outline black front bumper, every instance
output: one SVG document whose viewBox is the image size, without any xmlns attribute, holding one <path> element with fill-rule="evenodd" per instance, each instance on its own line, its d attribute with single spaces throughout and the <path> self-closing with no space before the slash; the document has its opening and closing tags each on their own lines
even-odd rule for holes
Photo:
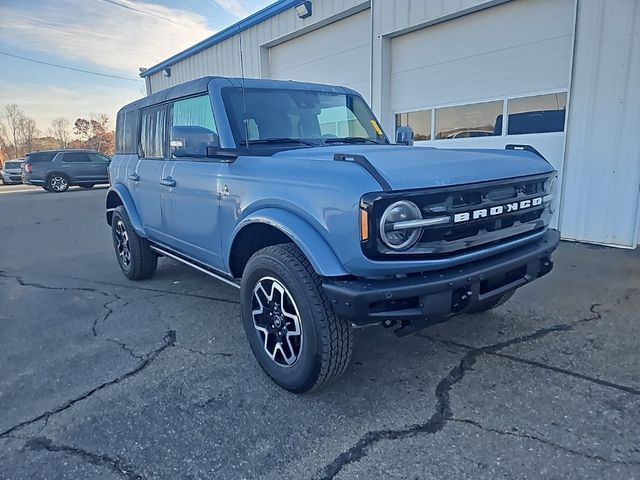
<svg viewBox="0 0 640 480">
<path fill-rule="evenodd" d="M 378 280 L 364 279 L 330 280 L 323 284 L 326 293 L 333 305 L 334 311 L 354 324 L 361 326 L 378 323 L 387 320 L 400 320 L 404 324 L 415 323 L 417 328 L 409 330 L 415 330 L 464 312 L 478 302 L 495 298 L 513 289 L 518 288 L 546 274 L 552 269 L 551 254 L 558 247 L 560 236 L 559 231 L 550 229 L 539 240 L 513 250 L 471 263 L 449 269 L 417 274 L 399 278 Z"/>
</svg>

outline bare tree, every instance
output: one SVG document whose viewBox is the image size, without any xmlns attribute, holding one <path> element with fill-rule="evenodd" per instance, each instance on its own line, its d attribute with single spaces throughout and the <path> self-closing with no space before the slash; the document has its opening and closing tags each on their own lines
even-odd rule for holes
<svg viewBox="0 0 640 480">
<path fill-rule="evenodd" d="M 36 137 L 38 136 L 38 131 L 35 120 L 27 117 L 23 115 L 19 123 L 18 138 L 25 154 L 34 151 Z"/>
<path fill-rule="evenodd" d="M 18 107 L 16 104 L 9 104 L 4 106 L 4 115 L 8 130 L 7 134 L 12 145 L 14 155 L 14 159 L 19 157 L 18 147 L 20 134 L 19 133 L 24 116 L 23 112 Z"/>
<path fill-rule="evenodd" d="M 55 138 L 59 144 L 59 148 L 67 148 L 70 140 L 70 123 L 68 119 L 63 117 L 59 117 L 51 120 L 51 125 L 49 131 L 51 136 Z"/>
</svg>

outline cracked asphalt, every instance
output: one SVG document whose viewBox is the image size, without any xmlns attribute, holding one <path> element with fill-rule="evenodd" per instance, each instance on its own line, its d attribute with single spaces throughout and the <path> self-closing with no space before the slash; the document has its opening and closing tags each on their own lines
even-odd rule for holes
<svg viewBox="0 0 640 480">
<path fill-rule="evenodd" d="M 272 385 L 255 362 L 244 337 L 235 290 L 165 258 L 150 281 L 128 282 L 118 269 L 104 217 L 104 188 L 53 194 L 37 191 L 5 193 L 0 201 L 0 479 L 374 479 L 511 478 L 640 479 L 640 252 L 563 243 L 555 256 L 556 269 L 544 279 L 522 289 L 503 307 L 479 316 L 462 316 L 400 340 L 389 330 L 374 328 L 358 330 L 351 366 L 340 380 L 314 395 L 294 396 Z"/>
</svg>

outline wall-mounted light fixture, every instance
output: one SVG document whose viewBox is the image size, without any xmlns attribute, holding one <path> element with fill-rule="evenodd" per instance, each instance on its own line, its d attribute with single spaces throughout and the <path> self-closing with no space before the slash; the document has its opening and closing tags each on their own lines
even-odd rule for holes
<svg viewBox="0 0 640 480">
<path fill-rule="evenodd" d="M 167 67 L 163 69 L 163 75 L 166 77 L 171 77 L 171 68 L 169 67 Z"/>
<path fill-rule="evenodd" d="M 312 2 L 310 1 L 305 1 L 295 7 L 296 12 L 299 18 L 303 19 L 308 17 L 312 15 Z"/>
</svg>

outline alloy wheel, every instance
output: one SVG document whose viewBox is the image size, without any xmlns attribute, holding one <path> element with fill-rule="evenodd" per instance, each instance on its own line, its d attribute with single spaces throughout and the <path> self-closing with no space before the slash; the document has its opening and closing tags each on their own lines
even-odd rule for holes
<svg viewBox="0 0 640 480">
<path fill-rule="evenodd" d="M 49 182 L 49 185 L 52 190 L 59 192 L 65 191 L 68 187 L 68 183 L 66 179 L 64 177 L 60 176 L 53 176 Z"/>
<path fill-rule="evenodd" d="M 297 306 L 290 292 L 281 282 L 272 277 L 263 277 L 257 283 L 253 291 L 252 304 L 252 313 L 254 327 L 266 353 L 276 364 L 286 367 L 291 367 L 298 361 L 303 343 L 303 335 L 300 317 Z"/>
<path fill-rule="evenodd" d="M 127 268 L 131 265 L 131 255 L 129 245 L 129 239 L 125 224 L 121 220 L 117 220 L 116 229 L 115 231 L 116 235 L 117 249 L 117 253 L 122 264 L 124 266 Z"/>
</svg>

